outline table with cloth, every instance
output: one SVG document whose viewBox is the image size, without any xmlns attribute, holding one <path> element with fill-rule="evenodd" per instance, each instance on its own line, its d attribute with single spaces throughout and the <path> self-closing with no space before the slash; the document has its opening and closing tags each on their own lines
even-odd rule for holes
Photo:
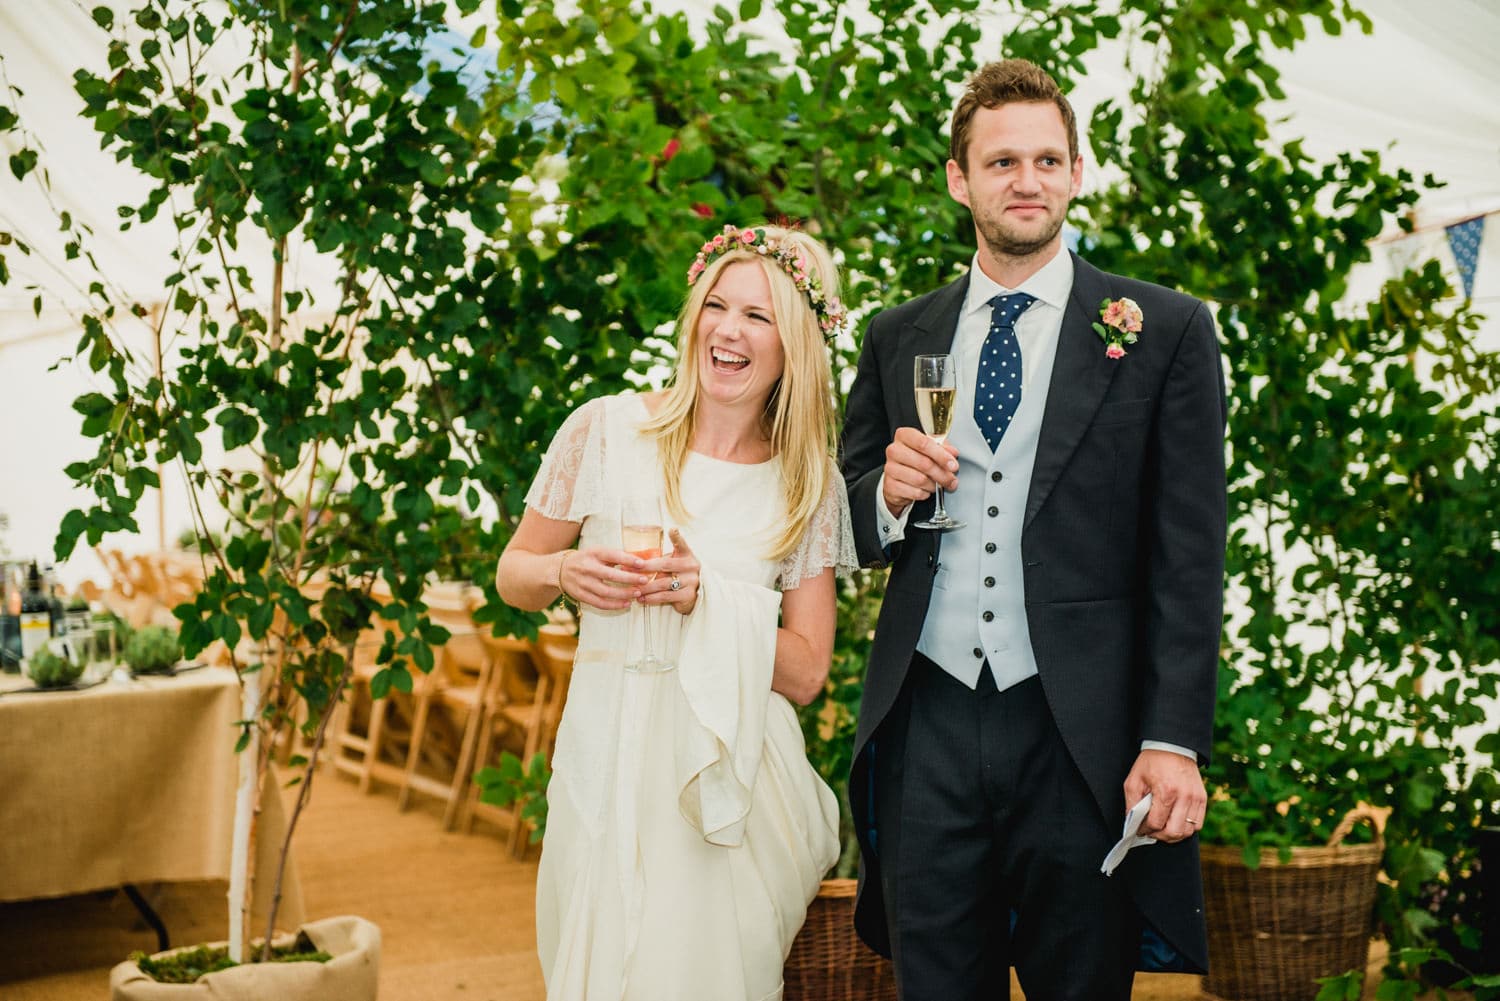
<svg viewBox="0 0 1500 1001">
<path fill-rule="evenodd" d="M 238 760 L 235 751 L 241 694 L 232 670 L 206 667 L 172 676 L 113 680 L 78 691 L 37 692 L 18 675 L 0 676 L 0 902 L 60 896 L 138 884 L 228 879 Z M 285 814 L 275 788 L 264 794 L 256 840 L 256 915 L 263 915 L 273 889 L 275 862 L 285 834 Z M 305 916 L 295 867 L 289 864 L 277 925 L 292 928 Z"/>
</svg>

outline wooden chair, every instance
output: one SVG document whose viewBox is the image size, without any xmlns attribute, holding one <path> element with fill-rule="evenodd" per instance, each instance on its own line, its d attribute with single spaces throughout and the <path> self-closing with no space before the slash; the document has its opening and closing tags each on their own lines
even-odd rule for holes
<svg viewBox="0 0 1500 1001">
<path fill-rule="evenodd" d="M 538 675 L 532 642 L 512 637 L 496 637 L 481 628 L 478 635 L 486 651 L 485 672 L 478 686 L 444 690 L 439 698 L 447 710 L 462 714 L 465 728 L 449 791 L 444 817 L 444 828 L 451 830 L 470 802 L 478 796 L 478 790 L 472 780 L 481 733 L 500 708 L 508 703 L 516 692 L 534 692 Z"/>
<path fill-rule="evenodd" d="M 535 688 L 529 700 L 521 701 L 502 696 L 482 722 L 474 763 L 476 768 L 489 763 L 495 757 L 497 740 L 506 749 L 518 752 L 524 767 L 538 751 L 550 758 L 570 681 L 577 644 L 577 635 L 563 626 L 549 625 L 541 627 L 532 651 L 538 674 Z M 465 831 L 471 830 L 475 814 L 502 823 L 509 831 L 511 853 L 517 857 L 524 855 L 526 825 L 521 822 L 518 807 L 503 810 L 478 801 L 478 787 L 471 787 L 463 810 Z"/>
<path fill-rule="evenodd" d="M 381 760 L 383 747 L 389 738 L 398 743 L 410 731 L 402 731 L 399 726 L 388 727 L 392 698 L 373 699 L 370 695 L 371 683 L 379 668 L 375 661 L 385 630 L 384 620 L 376 620 L 376 624 L 355 646 L 351 680 L 337 715 L 331 725 L 328 743 L 330 750 L 329 758 L 336 772 L 349 774 L 356 778 L 360 792 L 369 793 L 377 779 L 392 784 L 399 783 L 403 771 L 399 766 Z M 365 725 L 362 731 L 354 725 L 358 711 L 365 711 Z"/>
<path fill-rule="evenodd" d="M 469 719 L 478 714 L 483 692 L 493 667 L 472 618 L 471 604 L 467 597 L 447 594 L 439 595 L 430 591 L 423 596 L 428 605 L 427 616 L 450 632 L 449 641 L 435 651 L 434 669 L 418 682 L 412 728 L 398 795 L 398 809 L 406 810 L 413 790 L 445 800 L 445 827 L 451 827 L 462 795 L 463 767 L 462 737 L 456 738 L 451 724 L 460 718 L 466 730 Z M 438 777 L 419 771 L 424 759 L 440 773 Z"/>
<path fill-rule="evenodd" d="M 434 787 L 418 776 L 415 784 L 407 779 L 414 770 L 413 749 L 420 755 L 433 694 L 445 680 L 448 666 L 440 655 L 431 673 L 417 676 L 412 696 L 394 690 L 382 699 L 370 698 L 371 683 L 381 667 L 374 662 L 387 629 L 395 627 L 378 616 L 372 618 L 369 633 L 357 643 L 352 676 L 343 706 L 331 726 L 329 742 L 334 770 L 355 776 L 362 794 L 371 792 L 376 781 L 401 787 L 400 804 L 403 809 L 409 800 L 408 788 L 419 784 L 424 792 Z M 446 602 L 435 606 L 430 616 L 456 633 L 472 632 L 472 623 L 466 607 L 459 609 Z M 379 601 L 388 601 L 392 595 L 384 580 L 377 580 L 370 593 Z M 400 765 L 385 759 L 392 751 L 399 755 Z M 362 731 L 356 724 L 363 713 L 365 725 Z"/>
<path fill-rule="evenodd" d="M 520 692 L 530 696 L 537 674 L 529 641 L 494 637 L 487 626 L 475 625 L 473 613 L 483 601 L 483 593 L 470 585 L 434 585 L 425 592 L 430 618 L 449 629 L 452 636 L 438 653 L 434 670 L 424 682 L 418 701 L 397 807 L 405 809 L 413 790 L 443 799 L 445 829 L 453 829 L 460 814 L 471 779 L 479 733 L 496 706 Z M 419 770 L 424 763 L 429 766 L 429 775 Z"/>
</svg>

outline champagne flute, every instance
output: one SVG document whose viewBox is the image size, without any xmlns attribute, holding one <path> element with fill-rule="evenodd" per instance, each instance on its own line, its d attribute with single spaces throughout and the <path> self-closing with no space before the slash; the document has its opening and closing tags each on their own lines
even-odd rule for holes
<svg viewBox="0 0 1500 1001">
<path fill-rule="evenodd" d="M 660 498 L 654 495 L 631 495 L 621 501 L 621 526 L 622 548 L 637 557 L 646 560 L 659 558 L 662 554 L 662 519 Z M 662 669 L 663 662 L 655 655 L 650 632 L 650 609 L 643 607 L 643 651 L 641 660 L 626 666 L 639 671 L 653 671 Z M 655 572 L 648 574 L 648 580 L 655 580 Z"/>
<path fill-rule="evenodd" d="M 953 357 L 949 354 L 917 355 L 914 366 L 914 387 L 919 418 L 924 432 L 931 438 L 941 443 L 945 441 L 951 425 L 956 393 L 956 368 Z M 945 510 L 942 487 L 938 486 L 935 492 L 936 505 L 931 517 L 924 521 L 914 523 L 914 528 L 948 530 L 963 527 L 964 523 L 951 518 Z"/>
</svg>

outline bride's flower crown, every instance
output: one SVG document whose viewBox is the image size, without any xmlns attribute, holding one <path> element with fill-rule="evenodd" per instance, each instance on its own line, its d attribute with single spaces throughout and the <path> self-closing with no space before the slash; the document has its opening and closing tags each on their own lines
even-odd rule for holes
<svg viewBox="0 0 1500 1001">
<path fill-rule="evenodd" d="M 801 249 L 792 244 L 768 236 L 763 228 L 743 228 L 726 224 L 722 233 L 705 242 L 687 273 L 687 283 L 690 288 L 715 259 L 736 249 L 749 251 L 770 258 L 791 277 L 797 289 L 806 294 L 825 338 L 830 339 L 842 328 L 847 312 L 837 297 L 825 298 L 819 276 L 810 269 L 810 263 Z"/>
</svg>

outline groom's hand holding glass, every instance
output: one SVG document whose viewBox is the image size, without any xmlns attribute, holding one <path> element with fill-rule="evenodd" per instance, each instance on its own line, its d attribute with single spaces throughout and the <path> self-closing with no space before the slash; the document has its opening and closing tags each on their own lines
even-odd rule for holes
<svg viewBox="0 0 1500 1001">
<path fill-rule="evenodd" d="M 936 440 L 917 427 L 901 427 L 896 430 L 893 441 L 886 447 L 882 497 L 891 514 L 899 519 L 910 504 L 931 497 L 937 487 L 951 492 L 957 488 L 957 449 L 950 444 Z"/>
</svg>

